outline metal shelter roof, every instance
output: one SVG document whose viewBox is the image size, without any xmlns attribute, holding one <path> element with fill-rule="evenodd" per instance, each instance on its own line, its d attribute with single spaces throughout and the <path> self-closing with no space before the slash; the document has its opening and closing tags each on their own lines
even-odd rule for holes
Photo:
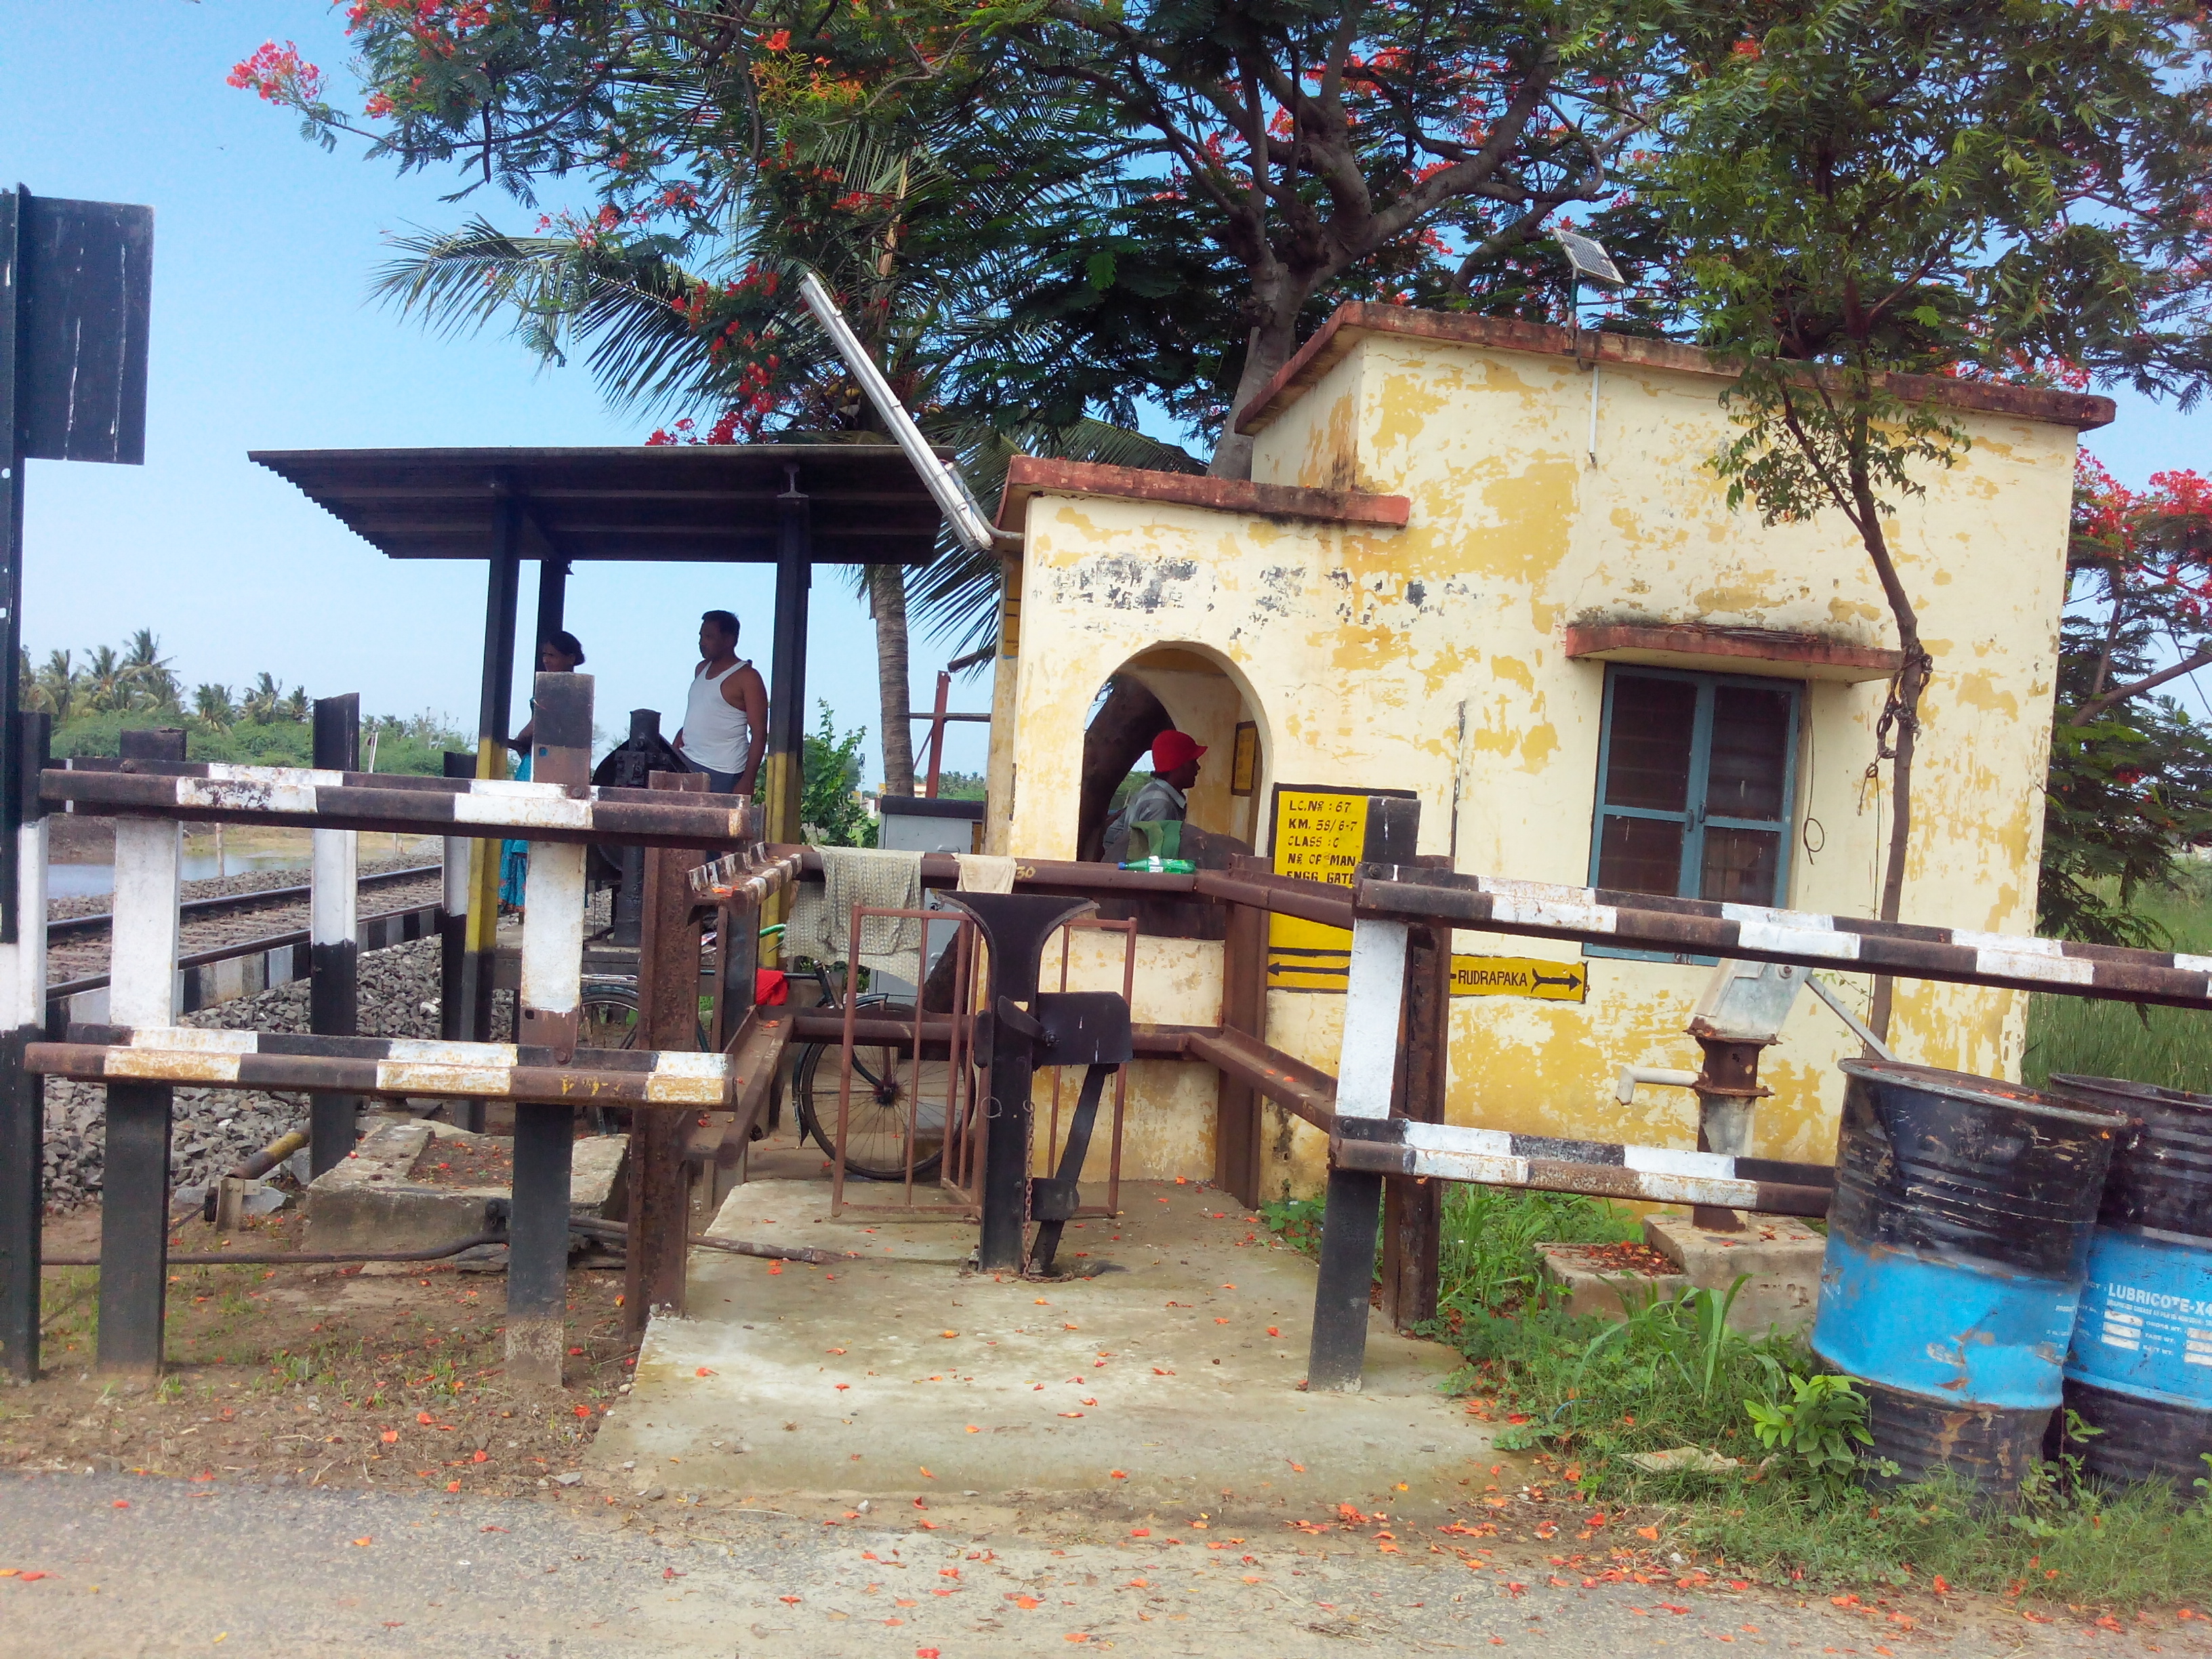
<svg viewBox="0 0 2212 1659">
<path fill-rule="evenodd" d="M 813 562 L 926 564 L 934 554 L 941 521 L 939 510 L 901 451 L 890 442 L 773 445 L 251 451 L 248 458 L 282 476 L 392 558 L 489 559 L 497 549 L 501 501 L 509 497 L 520 507 L 522 557 L 564 560 L 775 562 L 780 498 L 793 484 L 808 500 Z"/>
</svg>

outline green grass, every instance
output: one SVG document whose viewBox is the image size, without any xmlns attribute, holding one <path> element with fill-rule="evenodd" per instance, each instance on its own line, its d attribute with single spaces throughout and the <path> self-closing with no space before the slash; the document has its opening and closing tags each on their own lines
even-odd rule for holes
<svg viewBox="0 0 2212 1659">
<path fill-rule="evenodd" d="M 1426 1332 L 1458 1347 L 1468 1364 L 1454 1382 L 1474 1415 L 1495 1424 L 1499 1450 L 1522 1453 L 1595 1505 L 1646 1515 L 1673 1547 L 1769 1580 L 1851 1594 L 1942 1580 L 1958 1589 L 2120 1609 L 2203 1595 L 2212 1585 L 2212 1486 L 2177 1498 L 2163 1486 L 2106 1491 L 2082 1480 L 2071 1463 L 2045 1467 L 2015 1505 L 1996 1506 L 1950 1483 L 1871 1491 L 1856 1478 L 1869 1471 L 1838 1456 L 1859 1453 L 1864 1400 L 1832 1382 L 1825 1413 L 1801 1403 L 1808 1381 L 1825 1374 L 1801 1337 L 1748 1338 L 1726 1326 L 1726 1299 L 1699 1292 L 1647 1303 L 1619 1322 L 1571 1315 L 1544 1296 L 1533 1247 L 1537 1241 L 1609 1242 L 1638 1237 L 1637 1217 L 1598 1200 L 1466 1186 L 1447 1194 L 1439 1317 Z M 1317 1249 L 1324 1206 L 1312 1200 L 1264 1206 L 1265 1221 L 1300 1249 Z M 1690 1446 L 1739 1461 L 1716 1473 L 1648 1473 L 1631 1461 L 1636 1455 Z M 1762 1438 L 1749 1407 L 1782 1413 L 1783 1433 Z"/>
<path fill-rule="evenodd" d="M 2055 1073 L 2112 1077 L 2196 1092 L 2212 1092 L 2212 1023 L 2193 1011 L 2166 1008 L 2140 1009 L 2133 1004 L 2039 994 L 2030 998 L 2022 1081 L 2039 1087 Z M 2136 908 L 2167 928 L 2176 951 L 2212 955 L 2212 872 L 2192 865 L 2181 871 L 2172 887 L 2139 891 Z"/>
</svg>

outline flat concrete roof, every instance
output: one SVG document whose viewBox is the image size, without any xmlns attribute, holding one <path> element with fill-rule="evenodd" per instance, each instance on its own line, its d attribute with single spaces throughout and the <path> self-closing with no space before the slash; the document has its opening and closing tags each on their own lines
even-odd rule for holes
<svg viewBox="0 0 2212 1659">
<path fill-rule="evenodd" d="M 1247 436 L 1262 430 L 1367 336 L 1387 334 L 1516 353 L 1564 357 L 1730 380 L 1738 373 L 1727 361 L 1696 346 L 1651 337 L 1382 304 L 1355 302 L 1341 305 L 1259 395 L 1233 414 L 1233 429 Z M 2108 425 L 2116 416 L 2112 398 L 2055 389 L 1919 375 L 1890 375 L 1887 386 L 1901 398 L 2085 429 Z"/>
<path fill-rule="evenodd" d="M 797 443 L 740 446 L 687 445 L 580 447 L 369 449 L 249 452 L 249 459 L 284 477 L 384 554 L 397 559 L 489 559 L 495 549 L 500 502 L 511 499 L 521 507 L 524 556 L 580 561 L 774 562 L 779 532 L 780 498 L 793 487 L 808 500 L 813 562 L 927 564 L 934 556 L 941 523 L 939 511 L 902 452 L 892 443 Z"/>
</svg>

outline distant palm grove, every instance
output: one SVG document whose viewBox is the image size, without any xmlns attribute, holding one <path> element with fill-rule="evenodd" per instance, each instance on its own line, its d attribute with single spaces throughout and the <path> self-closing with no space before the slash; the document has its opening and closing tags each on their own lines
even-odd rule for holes
<svg viewBox="0 0 2212 1659">
<path fill-rule="evenodd" d="M 34 668 L 27 651 L 21 664 L 24 706 L 53 716 L 53 752 L 58 756 L 114 756 L 122 730 L 167 726 L 185 729 L 190 759 L 305 765 L 311 757 L 311 699 L 301 685 L 287 690 L 266 670 L 234 692 L 230 684 L 210 682 L 195 686 L 187 708 L 184 684 L 152 629 L 141 628 L 118 647 L 98 646 L 79 656 L 67 649 L 50 650 L 43 665 Z M 410 717 L 363 715 L 362 764 L 380 771 L 435 775 L 441 770 L 444 750 L 473 749 L 473 744 L 441 717 L 428 711 Z"/>
</svg>

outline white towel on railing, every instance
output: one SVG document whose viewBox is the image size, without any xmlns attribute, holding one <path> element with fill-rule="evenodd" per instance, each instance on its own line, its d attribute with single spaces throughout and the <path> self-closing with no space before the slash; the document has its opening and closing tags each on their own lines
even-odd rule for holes
<svg viewBox="0 0 2212 1659">
<path fill-rule="evenodd" d="M 850 916 L 855 904 L 872 909 L 920 909 L 922 902 L 921 853 L 826 847 L 817 847 L 823 867 L 820 883 L 800 882 L 782 945 L 783 954 L 809 957 L 821 963 L 854 960 Z M 857 964 L 868 970 L 913 980 L 925 923 L 918 918 L 871 917 L 864 921 Z"/>
<path fill-rule="evenodd" d="M 971 892 L 1011 893 L 1015 878 L 1017 860 L 1009 856 L 954 853 L 958 868 L 957 890 Z"/>
</svg>

